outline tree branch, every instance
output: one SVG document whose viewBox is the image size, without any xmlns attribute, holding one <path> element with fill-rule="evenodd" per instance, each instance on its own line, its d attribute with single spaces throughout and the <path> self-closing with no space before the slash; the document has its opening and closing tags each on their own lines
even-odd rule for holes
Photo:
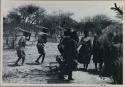
<svg viewBox="0 0 125 87">
<path fill-rule="evenodd" d="M 123 11 L 119 8 L 121 7 L 118 7 L 116 3 L 114 3 L 114 7 L 111 7 L 111 9 L 119 12 L 121 16 L 122 14 L 123 16 Z"/>
</svg>

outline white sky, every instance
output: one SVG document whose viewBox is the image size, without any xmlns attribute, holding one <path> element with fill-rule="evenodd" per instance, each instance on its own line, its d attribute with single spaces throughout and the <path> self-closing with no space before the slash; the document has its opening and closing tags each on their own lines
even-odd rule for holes
<svg viewBox="0 0 125 87">
<path fill-rule="evenodd" d="M 10 11 L 14 8 L 18 8 L 16 7 L 24 5 L 32 4 L 42 7 L 46 9 L 47 13 L 54 13 L 52 12 L 61 10 L 64 12 L 71 12 L 75 14 L 71 17 L 74 19 L 77 21 L 78 21 L 82 18 L 89 16 L 91 16 L 91 17 L 98 14 L 104 14 L 112 18 L 112 19 L 116 19 L 117 20 L 116 16 L 115 18 L 116 13 L 110 9 L 113 5 L 114 7 L 114 3 L 117 3 L 118 6 L 123 6 L 123 1 L 38 1 L 40 0 L 36 1 L 27 1 L 23 0 L 25 1 L 14 0 L 16 1 L 12 0 L 3 0 L 2 5 L 2 10 L 3 8 L 2 12 L 3 16 L 6 16 L 9 12 Z"/>
</svg>

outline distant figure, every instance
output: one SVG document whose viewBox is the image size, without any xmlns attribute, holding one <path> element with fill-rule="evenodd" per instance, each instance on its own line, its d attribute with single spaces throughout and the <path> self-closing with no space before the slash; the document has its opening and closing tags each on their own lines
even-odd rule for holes
<svg viewBox="0 0 125 87">
<path fill-rule="evenodd" d="M 72 71 L 76 68 L 77 64 L 76 62 L 77 58 L 78 57 L 76 52 L 77 46 L 76 40 L 75 42 L 71 37 L 71 32 L 69 31 L 65 31 L 64 33 L 64 37 L 62 41 L 61 42 L 62 46 L 63 45 L 62 51 L 61 51 L 63 55 L 62 54 L 64 62 L 63 63 L 60 68 L 61 68 L 61 71 L 60 78 L 64 78 L 64 74 L 67 73 L 68 77 L 68 80 L 73 80 L 72 75 Z"/>
<path fill-rule="evenodd" d="M 86 32 L 85 37 L 82 38 L 80 42 L 82 46 L 81 47 L 79 51 L 79 57 L 78 61 L 81 63 L 83 63 L 85 71 L 86 70 L 87 70 L 89 62 L 90 64 L 91 54 L 91 37 L 90 39 L 88 32 L 87 34 Z"/>
<path fill-rule="evenodd" d="M 31 33 L 27 32 L 24 32 L 22 37 L 19 39 L 17 49 L 16 47 L 18 59 L 17 60 L 15 63 L 15 65 L 18 65 L 18 63 L 22 58 L 22 66 L 24 64 L 25 58 L 25 51 L 24 51 L 26 43 L 26 40 L 29 40 L 30 38 Z"/>
<path fill-rule="evenodd" d="M 46 43 L 47 43 L 47 33 L 43 31 L 43 32 L 40 33 L 38 37 L 38 41 L 36 46 L 37 46 L 38 51 L 40 55 L 39 56 L 35 62 L 39 64 L 40 64 L 39 60 L 42 56 L 42 60 L 41 63 L 43 63 L 45 56 L 45 52 L 44 48 Z"/>
</svg>

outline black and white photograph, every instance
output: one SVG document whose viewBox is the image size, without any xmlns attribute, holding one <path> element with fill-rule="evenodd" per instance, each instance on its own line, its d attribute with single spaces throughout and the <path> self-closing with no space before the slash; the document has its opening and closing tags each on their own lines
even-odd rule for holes
<svg viewBox="0 0 125 87">
<path fill-rule="evenodd" d="M 29 0 L 2 0 L 1 20 L 2 20 L 1 26 L 2 36 L 1 43 L 2 41 L 2 53 L 1 64 L 2 84 L 4 85 L 8 84 L 25 85 L 29 84 L 38 85 L 47 84 L 64 85 L 62 84 L 71 85 L 93 85 L 91 84 L 98 85 L 123 85 L 123 33 L 124 5 L 124 1 L 62 1 L 55 1 L 49 0 L 51 1 Z"/>
</svg>

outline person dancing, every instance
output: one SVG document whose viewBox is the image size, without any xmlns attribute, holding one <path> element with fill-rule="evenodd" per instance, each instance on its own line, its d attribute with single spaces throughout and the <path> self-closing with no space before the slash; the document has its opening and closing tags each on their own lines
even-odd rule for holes
<svg viewBox="0 0 125 87">
<path fill-rule="evenodd" d="M 39 56 L 36 60 L 35 62 L 39 64 L 40 64 L 39 59 L 40 61 L 41 56 L 42 58 L 41 64 L 42 63 L 43 63 L 45 56 L 45 52 L 44 48 L 46 43 L 47 43 L 47 35 L 46 31 L 44 31 L 40 33 L 38 37 L 38 41 L 36 46 L 37 46 L 38 51 L 40 55 Z"/>
<path fill-rule="evenodd" d="M 17 48 L 16 49 L 18 58 L 16 62 L 15 61 L 15 65 L 18 65 L 18 63 L 22 58 L 22 64 L 23 66 L 25 59 L 25 54 L 26 56 L 25 51 L 26 40 L 30 40 L 31 33 L 27 32 L 24 32 L 22 37 L 19 39 Z"/>
</svg>

